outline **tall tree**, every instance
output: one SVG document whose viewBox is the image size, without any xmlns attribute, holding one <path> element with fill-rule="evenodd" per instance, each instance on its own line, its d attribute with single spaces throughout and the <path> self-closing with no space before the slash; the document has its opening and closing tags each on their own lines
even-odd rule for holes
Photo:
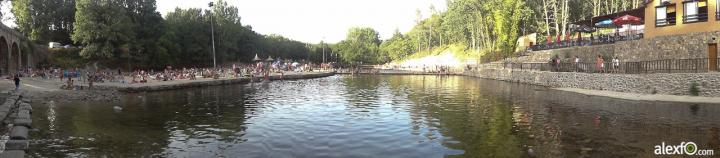
<svg viewBox="0 0 720 158">
<path fill-rule="evenodd" d="M 167 50 L 162 48 L 159 42 L 157 42 L 162 35 L 164 30 L 162 29 L 163 20 L 159 12 L 156 11 L 156 0 L 123 0 L 122 5 L 132 25 L 132 30 L 136 36 L 130 39 L 128 46 L 129 46 L 128 52 L 126 52 L 121 56 L 127 60 L 134 61 L 131 63 L 148 64 L 154 63 L 159 64 L 164 64 L 157 61 L 163 61 L 162 57 L 165 56 Z"/>
<path fill-rule="evenodd" d="M 410 40 L 405 36 L 398 31 L 400 30 L 395 30 L 393 37 L 381 43 L 380 48 L 383 53 L 388 55 L 390 60 L 399 60 L 404 58 L 410 54 L 411 54 L 413 50 L 413 46 L 411 44 Z"/>
<path fill-rule="evenodd" d="M 338 50 L 343 60 L 344 61 L 349 63 L 362 62 L 366 64 L 378 63 L 379 47 L 380 42 L 379 37 L 379 33 L 372 28 L 364 27 L 355 27 L 349 29 L 346 39 L 338 43 Z"/>
<path fill-rule="evenodd" d="M 128 45 L 134 37 L 133 24 L 123 8 L 120 2 L 113 0 L 77 0 L 76 5 L 77 11 L 75 17 L 76 21 L 72 36 L 72 40 L 85 46 L 80 53 L 84 58 L 93 59 L 104 59 L 115 60 L 122 53 L 128 51 Z"/>
<path fill-rule="evenodd" d="M 75 21 L 75 0 L 14 0 L 12 4 L 11 12 L 15 15 L 15 22 L 17 25 L 19 31 L 27 36 L 33 41 L 42 43 L 51 41 L 66 44 L 73 44 L 70 35 L 73 30 L 73 25 Z"/>
</svg>

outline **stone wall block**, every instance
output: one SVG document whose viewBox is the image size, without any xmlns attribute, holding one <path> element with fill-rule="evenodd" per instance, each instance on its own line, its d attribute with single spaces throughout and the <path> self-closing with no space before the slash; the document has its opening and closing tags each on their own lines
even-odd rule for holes
<svg viewBox="0 0 720 158">
<path fill-rule="evenodd" d="M 10 139 L 15 140 L 26 140 L 29 138 L 28 135 L 28 131 L 29 131 L 27 127 L 23 126 L 14 126 L 11 131 L 10 134 Z"/>
</svg>

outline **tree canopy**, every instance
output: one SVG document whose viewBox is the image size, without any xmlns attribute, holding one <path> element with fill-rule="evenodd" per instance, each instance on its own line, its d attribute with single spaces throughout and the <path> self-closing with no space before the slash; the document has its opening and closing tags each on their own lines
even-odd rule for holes
<svg viewBox="0 0 720 158">
<path fill-rule="evenodd" d="M 447 0 L 447 10 L 442 12 L 437 10 L 434 6 L 429 6 L 430 14 L 425 18 L 419 8 L 416 12 L 417 16 L 415 20 L 416 24 L 410 31 L 403 33 L 396 31 L 391 38 L 382 42 L 374 60 L 370 58 L 356 58 L 356 56 L 364 56 L 359 54 L 345 54 L 353 51 L 343 51 L 343 55 L 350 55 L 344 59 L 357 59 L 357 61 L 373 61 L 374 64 L 403 59 L 415 53 L 431 50 L 435 47 L 452 44 L 458 44 L 466 47 L 471 51 L 504 56 L 512 54 L 515 49 L 517 40 L 520 36 L 532 33 L 539 33 L 549 36 L 566 35 L 570 34 L 569 27 L 569 22 L 581 20 L 597 16 L 640 7 L 643 0 L 508 0 Z M 350 43 L 350 36 L 338 45 Z M 354 51 L 358 53 L 367 53 L 367 51 Z"/>
<path fill-rule="evenodd" d="M 349 63 L 360 62 L 370 64 L 375 63 L 379 63 L 386 60 L 386 56 L 383 55 L 379 50 L 380 41 L 378 32 L 372 28 L 366 27 L 355 27 L 349 29 L 346 39 L 342 41 L 337 44 L 337 48 L 341 56 L 342 60 Z"/>
<path fill-rule="evenodd" d="M 376 64 L 403 59 L 416 53 L 431 50 L 439 46 L 454 44 L 459 44 L 474 52 L 490 53 L 502 55 L 511 55 L 515 49 L 517 40 L 520 36 L 532 33 L 540 33 L 548 36 L 569 35 L 569 22 L 640 7 L 643 0 L 456 0 L 447 0 L 447 10 L 441 12 L 433 6 L 429 6 L 429 14 L 423 14 L 420 8 L 416 11 L 415 26 L 408 32 L 395 31 L 393 36 L 383 41 L 379 39 L 379 33 L 372 28 L 364 27 L 349 28 L 346 39 L 336 44 L 310 44 L 293 40 L 277 35 L 263 35 L 254 31 L 250 25 L 242 24 L 238 9 L 223 0 L 216 0 L 210 11 L 196 8 L 184 9 L 176 9 L 163 17 L 158 13 L 155 0 L 15 0 L 12 4 L 12 11 L 16 17 L 17 29 L 36 43 L 57 42 L 84 46 L 80 53 L 83 58 L 104 61 L 110 65 L 121 65 L 131 67 L 160 67 L 167 65 L 207 66 L 212 64 L 212 36 L 214 32 L 216 47 L 216 55 L 219 63 L 238 62 L 248 62 L 257 54 L 264 58 L 268 56 L 297 59 L 306 59 L 317 62 L 322 61 L 324 49 L 326 61 L 359 62 Z M 215 31 L 211 31 L 211 23 Z"/>
<path fill-rule="evenodd" d="M 212 32 L 210 28 L 212 23 L 214 29 L 216 52 L 218 63 L 239 62 L 250 62 L 256 53 L 264 58 L 269 57 L 287 59 L 322 59 L 320 58 L 308 58 L 314 45 L 293 40 L 277 35 L 264 35 L 254 32 L 251 26 L 242 24 L 237 7 L 230 5 L 223 0 L 216 0 L 210 11 L 196 8 L 184 9 L 177 9 L 166 14 L 164 18 L 157 11 L 156 0 L 17 0 L 12 3 L 12 11 L 16 16 L 17 29 L 36 43 L 44 45 L 48 42 L 59 42 L 63 44 L 79 45 L 83 47 L 80 51 L 80 56 L 91 61 L 100 61 L 106 65 L 128 68 L 161 67 L 168 65 L 195 66 L 212 66 Z"/>
</svg>

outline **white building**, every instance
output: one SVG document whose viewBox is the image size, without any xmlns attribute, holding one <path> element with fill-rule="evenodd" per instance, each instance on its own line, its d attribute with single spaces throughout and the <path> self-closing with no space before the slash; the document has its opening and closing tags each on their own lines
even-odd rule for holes
<svg viewBox="0 0 720 158">
<path fill-rule="evenodd" d="M 60 43 L 56 42 L 49 42 L 48 48 L 61 48 L 62 46 Z"/>
</svg>

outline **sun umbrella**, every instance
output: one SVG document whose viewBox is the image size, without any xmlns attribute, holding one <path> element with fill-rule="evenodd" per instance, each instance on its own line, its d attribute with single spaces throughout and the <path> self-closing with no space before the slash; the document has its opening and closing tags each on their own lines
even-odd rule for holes
<svg viewBox="0 0 720 158">
<path fill-rule="evenodd" d="M 623 25 L 639 25 L 643 23 L 641 18 L 636 17 L 631 15 L 626 15 L 619 17 L 613 20 L 612 22 L 613 24 L 618 26 Z"/>
<path fill-rule="evenodd" d="M 641 18 L 636 17 L 631 15 L 625 15 L 620 17 L 619 17 L 613 20 L 613 24 L 620 26 L 623 25 L 640 25 L 643 23 Z M 630 30 L 631 34 L 633 30 Z"/>
<path fill-rule="evenodd" d="M 606 20 L 596 23 L 595 24 L 596 27 L 604 28 L 608 28 L 615 27 L 614 23 L 613 25 L 613 20 L 607 19 L 609 20 Z"/>
<path fill-rule="evenodd" d="M 270 55 L 266 61 L 273 61 L 274 60 Z"/>
<path fill-rule="evenodd" d="M 256 54 L 253 60 L 254 61 L 260 61 L 263 60 L 259 58 L 257 54 Z"/>
</svg>

